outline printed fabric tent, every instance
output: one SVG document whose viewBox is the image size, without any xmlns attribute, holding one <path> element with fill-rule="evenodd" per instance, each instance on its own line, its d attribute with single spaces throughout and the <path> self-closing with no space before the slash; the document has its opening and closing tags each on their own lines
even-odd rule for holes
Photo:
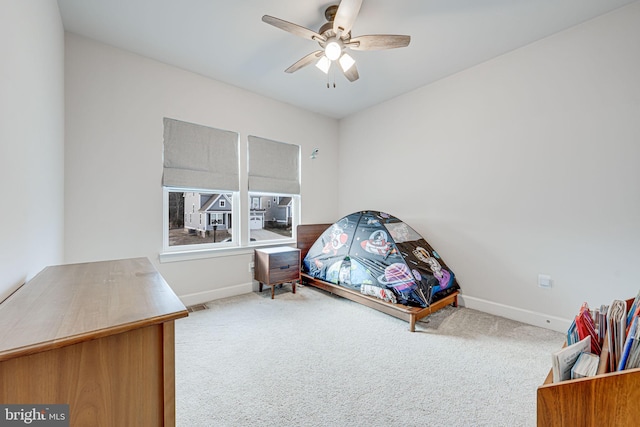
<svg viewBox="0 0 640 427">
<path fill-rule="evenodd" d="M 313 244 L 303 262 L 303 270 L 311 276 L 391 302 L 412 306 L 427 307 L 432 303 L 459 289 L 454 273 L 447 266 L 437 253 L 416 231 L 400 220 L 386 213 L 374 211 L 362 211 L 344 217 L 327 229 Z"/>
</svg>

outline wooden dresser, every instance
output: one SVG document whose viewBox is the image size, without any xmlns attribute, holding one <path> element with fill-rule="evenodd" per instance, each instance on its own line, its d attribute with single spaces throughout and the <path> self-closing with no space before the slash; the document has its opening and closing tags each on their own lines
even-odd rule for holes
<svg viewBox="0 0 640 427">
<path fill-rule="evenodd" d="M 272 248 L 255 249 L 255 278 L 259 283 L 259 291 L 262 291 L 263 283 L 271 287 L 271 298 L 274 298 L 275 285 L 291 282 L 293 294 L 296 290 L 296 284 L 300 279 L 300 269 L 301 265 L 300 258 L 300 250 L 292 247 L 272 247 Z"/>
<path fill-rule="evenodd" d="M 175 426 L 175 385 L 174 320 L 188 315 L 187 310 L 159 273 L 146 258 L 120 260 L 47 267 L 0 305 L 0 404 L 69 404 L 70 425 L 75 427 L 90 426 Z"/>
</svg>

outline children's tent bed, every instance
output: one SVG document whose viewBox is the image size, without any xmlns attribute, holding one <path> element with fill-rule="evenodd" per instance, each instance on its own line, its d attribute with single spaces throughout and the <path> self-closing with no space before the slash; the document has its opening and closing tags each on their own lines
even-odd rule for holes
<svg viewBox="0 0 640 427">
<path fill-rule="evenodd" d="M 459 287 L 453 273 L 440 258 L 436 251 L 417 233 L 400 220 L 385 213 L 373 211 L 362 211 L 350 215 L 333 224 L 299 225 L 297 229 L 297 246 L 301 251 L 302 267 L 302 284 L 313 286 L 409 322 L 409 331 L 414 332 L 417 321 L 440 309 L 449 305 L 457 306 Z"/>
</svg>

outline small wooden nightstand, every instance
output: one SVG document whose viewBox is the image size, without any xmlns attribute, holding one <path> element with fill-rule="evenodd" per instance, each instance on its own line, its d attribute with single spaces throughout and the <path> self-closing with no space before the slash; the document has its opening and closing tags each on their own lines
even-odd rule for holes
<svg viewBox="0 0 640 427">
<path fill-rule="evenodd" d="M 300 272 L 301 266 L 299 249 L 290 247 L 272 247 L 272 248 L 255 249 L 255 274 L 254 278 L 259 282 L 259 291 L 262 292 L 263 284 L 271 286 L 271 298 L 274 298 L 275 285 L 291 282 L 293 294 L 296 290 L 296 284 L 300 279 Z"/>
</svg>

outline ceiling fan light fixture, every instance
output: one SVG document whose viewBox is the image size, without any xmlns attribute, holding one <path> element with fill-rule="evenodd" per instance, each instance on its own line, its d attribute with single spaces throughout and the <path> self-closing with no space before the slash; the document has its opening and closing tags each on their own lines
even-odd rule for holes
<svg viewBox="0 0 640 427">
<path fill-rule="evenodd" d="M 318 68 L 326 74 L 328 74 L 331 65 L 331 61 L 325 56 L 323 56 L 317 61 L 316 66 Z"/>
<path fill-rule="evenodd" d="M 409 45 L 411 37 L 407 35 L 383 34 L 375 34 L 353 37 L 351 30 L 360 10 L 363 0 L 338 0 L 337 4 L 332 4 L 325 9 L 325 17 L 327 22 L 323 24 L 317 32 L 293 23 L 268 15 L 262 16 L 262 21 L 268 24 L 297 36 L 314 41 L 319 45 L 320 49 L 306 55 L 285 70 L 286 73 L 292 73 L 315 62 L 316 67 L 327 74 L 331 71 L 333 62 L 338 62 L 340 70 L 346 79 L 352 82 L 360 79 L 355 60 L 345 52 L 352 50 L 357 51 L 381 50 L 401 48 Z"/>
<path fill-rule="evenodd" d="M 325 54 L 328 59 L 332 61 L 337 60 L 340 56 L 342 52 L 342 47 L 337 41 L 333 40 L 329 42 L 328 42 L 325 47 Z"/>
<path fill-rule="evenodd" d="M 355 60 L 349 55 L 345 53 L 340 57 L 339 62 L 340 65 L 343 71 L 343 72 L 347 72 L 355 63 Z"/>
</svg>

